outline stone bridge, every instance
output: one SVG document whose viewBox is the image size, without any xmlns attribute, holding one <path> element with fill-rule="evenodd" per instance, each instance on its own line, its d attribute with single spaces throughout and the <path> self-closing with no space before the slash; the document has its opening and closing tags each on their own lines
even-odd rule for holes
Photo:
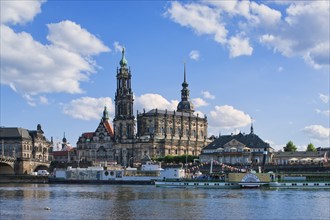
<svg viewBox="0 0 330 220">
<path fill-rule="evenodd" d="M 50 165 L 50 161 L 42 161 L 35 159 L 24 159 L 11 157 L 5 156 L 1 156 L 0 159 L 0 174 L 31 174 L 32 172 L 36 172 L 39 170 L 48 170 L 48 169 Z"/>
</svg>

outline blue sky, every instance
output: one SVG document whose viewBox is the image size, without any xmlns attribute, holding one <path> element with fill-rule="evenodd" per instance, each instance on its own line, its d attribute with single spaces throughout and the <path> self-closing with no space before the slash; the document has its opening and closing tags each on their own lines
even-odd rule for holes
<svg viewBox="0 0 330 220">
<path fill-rule="evenodd" d="M 153 108 L 175 110 L 179 100 L 185 62 L 191 98 L 197 112 L 208 117 L 210 135 L 228 134 L 239 132 L 249 133 L 252 120 L 255 133 L 268 142 L 276 149 L 282 149 L 290 139 L 300 150 L 304 150 L 309 142 L 318 147 L 329 147 L 329 1 L 200 1 L 1 1 L 1 111 L 0 126 L 34 129 L 41 124 L 47 138 L 53 136 L 55 140 L 61 140 L 64 131 L 68 140 L 74 147 L 81 133 L 95 130 L 101 117 L 104 106 L 108 106 L 111 121 L 114 115 L 114 98 L 116 86 L 116 70 L 119 65 L 122 47 L 126 47 L 126 57 L 132 72 L 132 86 L 135 98 L 134 111 L 149 110 Z"/>
</svg>

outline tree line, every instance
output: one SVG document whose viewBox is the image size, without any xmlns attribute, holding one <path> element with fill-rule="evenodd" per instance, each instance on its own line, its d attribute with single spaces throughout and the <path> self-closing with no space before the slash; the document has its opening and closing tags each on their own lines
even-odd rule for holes
<svg viewBox="0 0 330 220">
<path fill-rule="evenodd" d="M 294 145 L 292 141 L 290 141 L 285 145 L 287 146 L 283 147 L 284 152 L 293 152 L 297 151 L 297 147 Z M 316 152 L 317 150 L 313 144 L 311 143 L 310 142 L 307 146 L 306 151 L 312 152 Z"/>
</svg>

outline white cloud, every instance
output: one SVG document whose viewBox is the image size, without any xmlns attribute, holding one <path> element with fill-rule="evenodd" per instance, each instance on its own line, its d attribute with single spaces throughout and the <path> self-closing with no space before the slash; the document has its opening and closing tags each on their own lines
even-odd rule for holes
<svg viewBox="0 0 330 220">
<path fill-rule="evenodd" d="M 215 96 L 208 91 L 202 91 L 202 94 L 204 98 L 209 99 L 215 99 Z"/>
<path fill-rule="evenodd" d="M 319 97 L 322 102 L 326 104 L 329 103 L 329 94 L 319 94 Z"/>
<path fill-rule="evenodd" d="M 8 26 L 2 24 L 0 29 L 1 33 L 1 45 L 0 49 L 1 67 L 1 84 L 8 85 L 16 92 L 22 95 L 27 101 L 29 105 L 37 105 L 34 96 L 38 94 L 58 92 L 71 93 L 82 93 L 83 91 L 80 87 L 80 82 L 89 80 L 89 74 L 95 72 L 96 64 L 91 56 L 110 50 L 100 40 L 79 25 L 71 21 L 63 21 L 58 23 L 49 24 L 49 33 L 47 37 L 52 44 L 43 44 L 35 40 L 29 33 L 23 32 L 16 32 Z M 22 12 L 23 8 L 13 3 L 14 7 L 6 2 L 1 10 L 5 11 L 4 15 L 6 23 L 22 23 L 33 19 L 33 15 L 37 14 L 40 10 L 41 3 L 29 2 L 32 5 L 26 6 L 26 10 L 30 11 L 27 16 Z M 20 14 L 24 17 L 12 18 L 7 15 L 8 11 Z M 39 103 L 44 104 L 46 99 L 41 99 Z M 21 2 L 23 7 L 26 2 Z"/>
<path fill-rule="evenodd" d="M 77 99 L 73 100 L 68 104 L 64 104 L 63 107 L 63 113 L 77 119 L 88 120 L 96 119 L 97 120 L 101 118 L 105 106 L 106 106 L 110 116 L 111 118 L 114 114 L 114 109 L 115 109 L 111 98 L 107 97 L 96 98 L 90 97 L 84 97 Z"/>
<path fill-rule="evenodd" d="M 204 100 L 200 98 L 195 98 L 191 100 L 193 101 L 192 102 L 196 108 L 209 105 L 209 103 L 208 103 Z"/>
<path fill-rule="evenodd" d="M 120 43 L 116 41 L 116 43 L 115 41 L 113 45 L 116 53 L 118 52 L 122 52 L 123 46 L 119 44 Z"/>
<path fill-rule="evenodd" d="M 293 3 L 286 9 L 287 15 L 281 23 L 281 24 L 276 27 L 268 33 L 263 35 L 260 39 L 261 42 L 273 48 L 277 53 L 277 51 L 288 57 L 299 56 L 303 58 L 306 62 L 315 68 L 319 68 L 329 66 L 329 28 L 319 28 L 322 27 L 329 27 L 329 1 L 303 1 Z"/>
<path fill-rule="evenodd" d="M 301 57 L 308 64 L 317 69 L 325 67 L 329 67 L 330 54 L 329 37 L 329 29 L 319 27 L 329 27 L 329 12 L 330 5 L 329 1 L 286 1 L 281 7 L 286 9 L 286 13 L 283 14 L 274 7 L 272 8 L 274 1 L 264 3 L 260 4 L 254 1 L 218 1 L 206 0 L 196 3 L 172 2 L 165 13 L 168 18 L 181 25 L 190 28 L 200 35 L 209 35 L 213 36 L 215 41 L 227 47 L 230 53 L 230 57 L 235 57 L 243 55 L 251 55 L 253 51 L 249 41 L 254 42 L 255 41 L 260 43 L 287 57 Z M 236 35 L 243 32 L 247 35 L 246 36 Z"/>
<path fill-rule="evenodd" d="M 111 50 L 106 46 L 96 37 L 78 24 L 77 23 L 67 20 L 57 23 L 48 24 L 49 33 L 47 38 L 51 43 L 57 47 L 82 55 L 88 56 L 89 55 L 94 55 L 98 54 L 102 52 L 107 52 Z"/>
<path fill-rule="evenodd" d="M 249 39 L 247 38 L 242 38 L 242 36 L 238 35 L 234 36 L 236 37 L 231 37 L 228 42 L 228 45 L 230 53 L 230 57 L 236 57 L 244 55 L 252 55 L 253 49 L 250 45 L 249 43 Z"/>
<path fill-rule="evenodd" d="M 321 140 L 329 139 L 330 135 L 330 129 L 325 127 L 321 125 L 309 125 L 311 126 L 307 126 L 301 130 L 308 135 L 308 136 L 312 138 L 312 139 Z"/>
<path fill-rule="evenodd" d="M 190 59 L 198 61 L 196 60 L 199 60 L 200 54 L 199 55 L 199 51 L 196 50 L 192 50 L 189 54 Z"/>
<path fill-rule="evenodd" d="M 220 15 L 217 10 L 207 6 L 201 4 L 189 3 L 185 4 L 177 2 L 171 2 L 170 6 L 166 11 L 165 15 L 174 21 L 182 26 L 191 28 L 198 34 L 205 34 L 214 36 L 214 41 L 221 43 L 225 43 L 226 41 L 227 32 L 228 32 L 224 26 L 224 24 L 220 22 Z"/>
<path fill-rule="evenodd" d="M 1 68 L 2 79 L 1 83 L 9 85 L 21 94 L 27 94 L 34 95 L 40 93 L 60 92 L 73 93 L 81 93 L 82 91 L 79 86 L 79 82 L 88 79 L 86 72 L 93 72 L 93 66 L 89 63 L 80 55 L 57 47 L 53 45 L 43 45 L 33 39 L 31 35 L 25 32 L 15 33 L 13 30 L 6 26 L 1 26 L 1 34 L 2 42 L 0 55 L 2 63 Z"/>
<path fill-rule="evenodd" d="M 1 8 L 1 19 L 0 19 L 2 24 L 8 24 L 6 25 L 15 24 L 23 24 L 32 20 L 37 14 L 41 12 L 41 4 L 46 1 L 42 0 L 38 0 L 40 1 L 34 0 L 36 1 L 1 1 L 1 5 L 0 10 Z"/>
<path fill-rule="evenodd" d="M 242 111 L 236 109 L 232 106 L 225 105 L 223 106 L 215 106 L 214 110 L 210 112 L 210 116 L 211 120 L 209 120 L 210 125 L 214 127 L 218 127 L 228 129 L 243 127 L 251 123 L 251 117 L 247 114 Z"/>
<path fill-rule="evenodd" d="M 147 111 L 157 108 L 158 109 L 166 110 L 166 109 L 171 111 L 176 110 L 176 109 L 179 102 L 180 101 L 174 100 L 169 101 L 162 96 L 158 94 L 152 94 L 148 93 L 150 94 L 144 94 L 138 97 L 135 97 L 135 103 L 137 107 L 137 108 L 140 112 L 143 108 L 144 109 Z"/>
</svg>

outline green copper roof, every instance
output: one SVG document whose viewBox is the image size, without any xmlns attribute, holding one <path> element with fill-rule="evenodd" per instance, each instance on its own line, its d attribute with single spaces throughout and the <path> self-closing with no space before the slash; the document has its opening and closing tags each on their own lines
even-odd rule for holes
<svg viewBox="0 0 330 220">
<path fill-rule="evenodd" d="M 122 59 L 120 61 L 120 66 L 123 67 L 127 66 L 128 63 L 125 57 L 125 48 L 123 48 L 122 51 Z"/>
</svg>

